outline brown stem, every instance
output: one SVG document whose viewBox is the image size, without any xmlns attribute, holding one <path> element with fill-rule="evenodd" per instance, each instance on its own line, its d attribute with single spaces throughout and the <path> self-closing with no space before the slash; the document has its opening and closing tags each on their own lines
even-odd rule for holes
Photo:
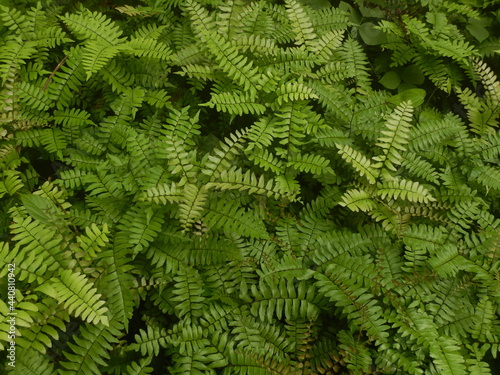
<svg viewBox="0 0 500 375">
<path fill-rule="evenodd" d="M 65 56 L 51 73 L 44 85 L 42 89 L 42 91 L 45 91 L 50 83 L 53 77 L 59 69 L 64 63 L 68 57 L 69 56 Z"/>
</svg>

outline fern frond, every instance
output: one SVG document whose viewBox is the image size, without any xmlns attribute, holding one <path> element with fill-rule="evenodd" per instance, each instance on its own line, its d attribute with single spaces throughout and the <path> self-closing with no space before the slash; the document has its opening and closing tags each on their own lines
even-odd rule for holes
<svg viewBox="0 0 500 375">
<path fill-rule="evenodd" d="M 208 192 L 206 187 L 198 188 L 197 186 L 190 184 L 186 184 L 183 188 L 182 198 L 182 202 L 179 206 L 180 221 L 182 226 L 185 230 L 193 224 L 197 220 L 200 218 L 204 208 L 205 203 L 207 199 Z"/>
<path fill-rule="evenodd" d="M 216 107 L 218 111 L 225 112 L 233 115 L 254 114 L 263 114 L 266 110 L 266 106 L 257 102 L 255 98 L 248 91 L 244 92 L 239 92 L 221 92 L 212 94 L 211 99 L 209 102 L 202 104 L 212 108 Z"/>
<path fill-rule="evenodd" d="M 139 57 L 146 57 L 166 61 L 170 61 L 171 59 L 172 52 L 168 46 L 152 38 L 136 37 L 127 42 L 123 44 L 120 48 L 127 52 Z"/>
<path fill-rule="evenodd" d="M 394 179 L 394 180 L 382 182 L 377 185 L 377 194 L 381 196 L 382 199 L 388 198 L 389 199 L 395 199 L 399 198 L 413 202 L 429 203 L 436 200 L 430 194 L 427 188 L 417 182 L 401 179 Z"/>
<path fill-rule="evenodd" d="M 307 13 L 300 2 L 293 0 L 286 0 L 285 4 L 288 16 L 291 22 L 291 28 L 294 33 L 297 46 L 304 46 L 308 49 L 314 49 L 314 42 L 317 38 L 314 28 L 310 19 Z"/>
<path fill-rule="evenodd" d="M 466 371 L 465 360 L 463 356 L 460 352 L 459 347 L 455 339 L 440 336 L 437 341 L 430 346 L 430 356 L 433 358 L 437 368 L 442 375 L 466 375 Z"/>
<path fill-rule="evenodd" d="M 387 129 L 380 132 L 384 135 L 378 139 L 379 143 L 375 144 L 383 149 L 383 154 L 375 157 L 373 159 L 390 170 L 396 171 L 396 165 L 400 165 L 403 159 L 399 151 L 406 151 L 405 143 L 408 143 L 408 134 L 410 130 L 410 124 L 413 107 L 410 102 L 404 102 L 397 106 L 385 125 Z"/>
<path fill-rule="evenodd" d="M 245 136 L 248 130 L 247 128 L 242 131 L 236 131 L 231 134 L 229 138 L 225 138 L 225 143 L 221 143 L 220 147 L 215 149 L 212 153 L 212 155 L 207 155 L 203 161 L 203 166 L 202 173 L 210 177 L 210 181 L 216 181 L 224 171 L 226 171 L 231 168 L 231 163 L 234 159 L 241 151 L 243 148 L 242 144 L 245 140 Z"/>
<path fill-rule="evenodd" d="M 227 202 L 223 201 L 218 201 L 212 200 L 206 208 L 207 212 L 203 219 L 204 224 L 209 228 L 218 229 L 223 229 L 228 233 L 237 233 L 243 236 L 265 239 L 269 237 L 263 222 L 259 219 L 254 210 L 245 210 L 240 204 L 239 200 L 231 200 Z"/>
<path fill-rule="evenodd" d="M 263 149 L 267 148 L 272 142 L 275 136 L 275 120 L 268 116 L 269 117 L 262 117 L 251 126 L 248 130 L 247 136 L 250 141 L 245 151 L 251 152 L 256 146 Z"/>
<path fill-rule="evenodd" d="M 374 184 L 380 172 L 371 164 L 370 160 L 358 151 L 346 144 L 343 145 L 339 144 L 335 144 L 339 150 L 338 152 L 342 157 L 345 160 L 357 171 L 358 171 L 361 177 L 366 176 L 367 180 L 372 184 Z"/>
<path fill-rule="evenodd" d="M 135 343 L 129 346 L 131 350 L 136 350 L 140 351 L 143 356 L 147 355 L 152 356 L 157 356 L 159 353 L 161 347 L 167 348 L 166 336 L 167 336 L 166 330 L 161 328 L 148 325 L 146 331 L 142 329 L 139 330 L 139 334 L 135 334 Z"/>
<path fill-rule="evenodd" d="M 4 24 L 8 29 L 17 34 L 25 40 L 29 39 L 28 35 L 33 31 L 33 25 L 22 12 L 17 9 L 1 5 L 0 10 L 0 16 Z"/>
<path fill-rule="evenodd" d="M 206 10 L 196 3 L 190 2 L 189 7 L 194 26 L 201 40 L 205 43 L 221 70 L 225 72 L 230 77 L 236 81 L 245 91 L 249 91 L 254 95 L 257 90 L 259 76 L 257 68 L 253 68 L 253 62 L 246 57 L 238 53 L 237 49 L 214 30 L 214 22 Z"/>
<path fill-rule="evenodd" d="M 205 301 L 205 297 L 203 297 L 204 285 L 198 271 L 191 267 L 181 267 L 174 279 L 175 284 L 173 294 L 176 296 L 172 298 L 172 302 L 176 302 L 175 309 L 177 314 L 181 319 L 183 316 L 192 317 L 197 317 L 201 316 L 206 305 Z"/>
<path fill-rule="evenodd" d="M 473 168 L 470 173 L 470 179 L 475 180 L 485 187 L 488 192 L 489 189 L 493 189 L 499 191 L 500 191 L 500 172 L 497 166 L 484 165 L 478 166 Z"/>
<path fill-rule="evenodd" d="M 122 42 L 122 31 L 113 21 L 100 12 L 92 12 L 87 9 L 82 9 L 79 13 L 67 14 L 62 17 L 63 22 L 67 25 L 69 29 L 77 35 L 81 39 L 89 39 L 95 41 L 100 44 L 108 46 L 116 46 Z"/>
<path fill-rule="evenodd" d="M 69 104 L 73 99 L 75 94 L 80 88 L 86 80 L 86 73 L 82 62 L 83 48 L 79 46 L 75 47 L 72 47 L 67 54 L 67 57 L 60 69 L 56 72 L 48 86 L 49 95 L 56 104 L 56 108 L 63 110 L 68 108 Z"/>
<path fill-rule="evenodd" d="M 345 30 L 350 23 L 350 19 L 347 11 L 341 9 L 336 7 L 325 7 L 323 8 L 317 9 L 310 15 L 312 23 L 318 32 L 323 35 L 331 31 Z"/>
<path fill-rule="evenodd" d="M 206 185 L 207 188 L 214 188 L 224 190 L 231 190 L 248 191 L 249 194 L 264 194 L 270 197 L 277 199 L 281 197 L 288 196 L 289 192 L 284 191 L 270 179 L 266 182 L 263 176 L 258 177 L 250 171 L 244 172 L 238 168 L 233 168 L 222 172 L 216 182 L 211 182 Z"/>
<path fill-rule="evenodd" d="M 282 103 L 289 102 L 299 100 L 304 100 L 318 98 L 318 96 L 314 93 L 312 88 L 308 87 L 300 82 L 289 82 L 278 87 L 276 94 L 277 96 L 276 102 L 280 107 Z"/>
<path fill-rule="evenodd" d="M 334 303 L 340 308 L 344 310 L 355 329 L 361 329 L 366 331 L 371 338 L 382 343 L 389 334 L 387 331 L 390 328 L 382 314 L 382 309 L 370 293 L 366 292 L 362 289 L 357 291 L 355 287 L 351 289 L 335 270 L 335 266 L 327 267 L 326 274 L 315 274 L 316 281 L 315 285 L 318 289 L 320 294 Z"/>
<path fill-rule="evenodd" d="M 157 186 L 150 187 L 142 192 L 141 199 L 156 203 L 157 204 L 164 204 L 178 202 L 182 201 L 182 190 L 174 183 L 170 184 L 168 183 L 157 185 Z"/>
<path fill-rule="evenodd" d="M 314 49 L 314 53 L 317 54 L 318 59 L 323 62 L 327 62 L 331 61 L 334 54 L 338 49 L 341 45 L 344 34 L 342 31 L 337 30 L 335 31 L 330 31 L 323 34 L 317 41 L 317 43 Z"/>
<path fill-rule="evenodd" d="M 345 65 L 345 69 L 349 72 L 349 76 L 353 78 L 358 91 L 361 93 L 365 92 L 369 88 L 370 78 L 367 66 L 367 58 L 363 50 L 357 41 L 352 38 L 348 38 L 344 43 L 340 49 L 341 58 Z"/>
<path fill-rule="evenodd" d="M 85 258 L 91 259 L 96 257 L 98 252 L 99 254 L 106 245 L 109 240 L 106 234 L 110 234 L 109 233 L 108 225 L 104 224 L 102 230 L 94 224 L 86 227 L 85 230 L 85 235 L 81 234 L 81 235 L 77 237 L 77 241 L 80 245 L 80 250 L 85 254 Z"/>
<path fill-rule="evenodd" d="M 36 44 L 37 43 L 29 41 L 25 42 L 19 39 L 9 40 L 5 45 L 2 46 L 2 54 L 0 57 L 0 77 L 3 85 L 10 78 L 14 77 L 17 71 L 24 62 L 37 52 L 35 48 Z"/>
<path fill-rule="evenodd" d="M 101 373 L 100 368 L 106 367 L 109 357 L 114 345 L 118 344 L 118 338 L 122 335 L 121 330 L 123 327 L 118 320 L 112 319 L 108 327 L 101 324 L 96 325 L 86 324 L 80 328 L 80 334 L 73 336 L 74 343 L 70 341 L 68 344 L 72 352 L 64 352 L 64 356 L 66 357 L 66 361 L 61 361 L 62 369 L 59 370 L 62 375 L 68 375 L 76 373 L 94 374 L 97 375 Z"/>
<path fill-rule="evenodd" d="M 41 354 L 33 350 L 27 349 L 17 348 L 16 353 L 15 370 L 13 373 L 17 372 L 19 374 L 30 374 L 49 375 L 54 374 L 54 365 L 50 361 L 48 357 Z"/>
<path fill-rule="evenodd" d="M 162 211 L 157 209 L 155 210 L 142 204 L 141 204 L 128 210 L 128 211 L 121 219 L 121 225 L 118 227 L 128 235 L 128 244 L 135 245 L 132 250 L 134 255 L 146 249 L 149 245 L 158 236 L 164 222 Z"/>
<path fill-rule="evenodd" d="M 406 170 L 412 175 L 426 180 L 435 183 L 439 183 L 438 174 L 436 170 L 433 165 L 424 159 L 416 153 L 410 152 L 406 152 L 404 160 L 402 162 L 402 167 Z"/>
<path fill-rule="evenodd" d="M 11 196 L 15 196 L 20 190 L 24 188 L 23 182 L 21 178 L 21 174 L 19 171 L 7 170 L 0 174 L 0 197 L 2 197 L 6 194 L 9 194 Z"/>
<path fill-rule="evenodd" d="M 289 158 L 287 166 L 295 169 L 301 172 L 311 173 L 319 175 L 326 173 L 330 174 L 335 175 L 333 169 L 329 167 L 330 161 L 324 157 L 320 155 L 316 154 L 304 154 L 298 153 Z"/>
<path fill-rule="evenodd" d="M 27 82 L 21 82 L 18 88 L 17 93 L 21 101 L 31 108 L 36 111 L 47 111 L 52 105 L 51 101 L 46 93 L 39 88 Z"/>
<path fill-rule="evenodd" d="M 275 316 L 279 319 L 283 318 L 292 321 L 300 316 L 312 321 L 316 319 L 319 313 L 319 308 L 315 305 L 314 296 L 314 287 L 307 287 L 305 282 L 299 282 L 298 285 L 294 285 L 293 281 L 281 278 L 279 283 L 262 281 L 258 286 L 252 285 L 252 293 L 255 299 L 251 307 L 250 311 L 253 316 L 258 317 L 262 321 L 273 321 Z"/>
<path fill-rule="evenodd" d="M 86 72 L 86 76 L 87 80 L 93 75 L 98 72 L 106 65 L 107 65 L 112 58 L 118 54 L 120 50 L 116 46 L 104 44 L 102 44 L 98 41 L 90 41 L 83 50 L 82 63 L 84 68 Z"/>
<path fill-rule="evenodd" d="M 61 255 L 57 249 L 61 244 L 62 240 L 61 236 L 56 235 L 55 230 L 47 228 L 41 224 L 38 220 L 34 220 L 29 216 L 24 219 L 16 216 L 11 226 L 11 232 L 14 236 L 11 240 L 16 242 L 16 247 L 13 253 L 16 254 L 18 249 L 17 246 L 23 246 L 23 252 L 28 255 L 35 254 L 39 257 L 44 259 L 44 262 L 47 267 L 45 271 L 53 271 L 59 266 L 65 268 L 64 265 L 68 262 L 62 260 Z"/>
<path fill-rule="evenodd" d="M 42 292 L 60 302 L 67 309 L 69 313 L 81 318 L 89 323 L 97 324 L 100 323 L 105 326 L 109 326 L 108 318 L 106 314 L 108 310 L 104 305 L 105 301 L 100 300 L 101 295 L 96 293 L 98 289 L 92 288 L 94 284 L 90 282 L 85 275 L 71 270 L 65 270 L 60 273 L 59 278 L 53 278 L 47 283 L 41 285 L 36 289 Z"/>
<path fill-rule="evenodd" d="M 375 203 L 371 195 L 365 191 L 356 189 L 353 189 L 346 191 L 342 197 L 342 202 L 338 203 L 342 206 L 347 206 L 351 210 L 355 212 L 361 211 L 368 212 L 375 208 Z"/>
<path fill-rule="evenodd" d="M 248 159 L 255 163 L 257 165 L 264 169 L 265 171 L 269 170 L 273 172 L 278 175 L 283 173 L 284 169 L 282 161 L 274 155 L 264 148 L 255 148 L 250 151 L 248 151 L 247 155 Z"/>
</svg>

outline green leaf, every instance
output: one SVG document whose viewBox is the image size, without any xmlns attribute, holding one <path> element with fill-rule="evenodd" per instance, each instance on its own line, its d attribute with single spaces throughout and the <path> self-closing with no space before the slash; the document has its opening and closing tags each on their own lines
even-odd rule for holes
<svg viewBox="0 0 500 375">
<path fill-rule="evenodd" d="M 415 107 L 419 106 L 424 103 L 425 98 L 427 94 L 425 90 L 417 88 L 413 88 L 404 91 L 400 93 L 389 98 L 388 101 L 396 105 L 398 105 L 406 101 L 411 101 L 412 105 Z"/>
<path fill-rule="evenodd" d="M 396 72 L 392 71 L 390 71 L 384 74 L 384 75 L 379 81 L 383 86 L 387 88 L 392 90 L 397 88 L 398 87 L 401 80 L 399 76 Z"/>
<path fill-rule="evenodd" d="M 365 22 L 359 26 L 359 32 L 362 39 L 365 44 L 370 45 L 378 45 L 383 44 L 387 42 L 387 37 L 383 31 L 376 27 L 376 25 L 370 22 Z"/>
</svg>

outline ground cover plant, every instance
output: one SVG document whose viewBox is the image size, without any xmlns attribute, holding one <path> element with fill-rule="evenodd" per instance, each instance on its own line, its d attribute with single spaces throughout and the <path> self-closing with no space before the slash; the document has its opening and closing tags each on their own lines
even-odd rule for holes
<svg viewBox="0 0 500 375">
<path fill-rule="evenodd" d="M 39 2 L 10 0 L 0 6 L 0 355 L 2 371 L 14 374 L 494 374 L 499 349 L 500 253 L 500 132 L 500 86 L 494 70 L 499 66 L 499 13 L 494 1 L 456 0 L 386 1 L 208 0 L 84 1 L 47 0 Z M 7 294 L 10 278 L 15 279 L 15 298 Z"/>
</svg>

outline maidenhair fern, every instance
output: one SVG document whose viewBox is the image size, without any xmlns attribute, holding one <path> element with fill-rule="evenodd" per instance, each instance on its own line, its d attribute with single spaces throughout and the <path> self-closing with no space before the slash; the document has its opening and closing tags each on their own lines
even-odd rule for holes
<svg viewBox="0 0 500 375">
<path fill-rule="evenodd" d="M 48 0 L 37 3 L 13 0 L 0 8 L 0 349 L 11 349 L 10 306 L 15 306 L 15 361 L 3 354 L 0 358 L 3 371 L 14 374 L 441 374 L 493 374 L 500 344 L 498 249 L 500 238 L 500 156 L 498 57 L 498 17 L 493 2 L 397 1 L 148 0 L 125 3 L 92 1 L 76 4 Z M 5 293 L 14 274 L 16 303 Z"/>
</svg>

